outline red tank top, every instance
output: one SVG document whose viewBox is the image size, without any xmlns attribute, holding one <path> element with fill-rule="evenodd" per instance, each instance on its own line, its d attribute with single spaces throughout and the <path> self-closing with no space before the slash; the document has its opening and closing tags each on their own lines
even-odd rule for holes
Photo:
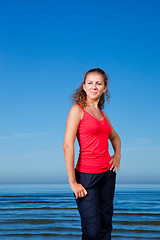
<svg viewBox="0 0 160 240">
<path fill-rule="evenodd" d="M 103 115 L 103 120 L 99 120 L 92 116 L 91 114 L 84 110 L 80 104 L 77 104 L 82 108 L 84 115 L 82 120 L 81 120 L 77 130 L 77 138 L 80 148 L 78 161 L 76 165 L 76 170 L 80 172 L 89 173 L 93 173 L 91 174 L 104 172 L 110 169 L 111 164 L 109 164 L 109 162 L 111 158 L 108 149 L 108 138 L 111 132 L 111 128 L 106 119 L 102 111 L 100 110 Z"/>
</svg>

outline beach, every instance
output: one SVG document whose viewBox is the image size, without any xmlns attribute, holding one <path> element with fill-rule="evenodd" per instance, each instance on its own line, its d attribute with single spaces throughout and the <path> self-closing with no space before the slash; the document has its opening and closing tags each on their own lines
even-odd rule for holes
<svg viewBox="0 0 160 240">
<path fill-rule="evenodd" d="M 70 239 L 81 240 L 81 232 L 80 219 L 73 194 L 68 184 L 0 184 L 0 239 L 7 240 L 24 240 L 26 239 L 33 240 L 55 239 L 64 240 Z M 114 204 L 113 226 L 112 239 L 122 240 L 149 239 L 160 239 L 160 185 L 134 184 L 117 184 L 115 193 Z"/>
</svg>

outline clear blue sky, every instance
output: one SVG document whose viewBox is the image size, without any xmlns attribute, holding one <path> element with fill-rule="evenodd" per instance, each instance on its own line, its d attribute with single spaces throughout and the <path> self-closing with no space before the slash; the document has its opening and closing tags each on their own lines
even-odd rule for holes
<svg viewBox="0 0 160 240">
<path fill-rule="evenodd" d="M 0 1 L 0 183 L 44 183 L 67 182 L 67 177 L 62 146 L 63 142 L 67 116 L 72 103 L 69 98 L 73 91 L 78 88 L 83 79 L 83 74 L 91 68 L 99 67 L 105 70 L 109 77 L 109 89 L 111 97 L 109 105 L 106 103 L 104 110 L 121 139 L 122 143 L 122 150 L 121 169 L 117 176 L 117 183 L 160 183 L 160 129 L 159 125 L 160 113 L 160 94 L 160 0 L 138 0 L 130 1 L 126 0 L 78 1 L 19 0 L 11 1 Z M 76 141 L 75 146 L 75 161 L 77 161 L 79 148 Z M 110 155 L 114 154 L 110 143 Z"/>
</svg>

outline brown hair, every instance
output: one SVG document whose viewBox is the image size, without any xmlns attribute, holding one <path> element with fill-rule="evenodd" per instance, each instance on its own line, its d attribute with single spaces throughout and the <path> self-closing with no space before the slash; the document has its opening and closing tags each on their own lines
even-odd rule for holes
<svg viewBox="0 0 160 240">
<path fill-rule="evenodd" d="M 104 79 L 105 86 L 107 86 L 107 88 L 105 92 L 105 93 L 102 94 L 99 101 L 98 106 L 101 110 L 102 109 L 104 108 L 105 98 L 106 96 L 107 102 L 108 103 L 109 103 L 109 99 L 108 82 L 108 78 L 106 74 L 102 69 L 98 68 L 93 68 L 95 69 L 91 69 L 84 74 L 84 79 L 79 88 L 73 93 L 72 98 L 73 101 L 80 104 L 83 108 L 86 107 L 87 103 L 86 105 L 86 93 L 83 88 L 83 84 L 85 84 L 85 82 L 86 78 L 89 73 L 98 73 L 102 75 Z"/>
</svg>

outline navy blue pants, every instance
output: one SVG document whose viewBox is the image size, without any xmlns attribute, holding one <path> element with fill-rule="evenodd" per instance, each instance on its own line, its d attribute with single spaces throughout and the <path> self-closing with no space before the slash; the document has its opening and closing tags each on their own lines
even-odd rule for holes
<svg viewBox="0 0 160 240">
<path fill-rule="evenodd" d="M 116 177 L 116 173 L 111 170 L 109 170 L 103 173 L 94 174 L 82 173 L 75 170 L 76 181 L 81 184 L 85 187 L 88 193 L 85 197 L 76 199 L 77 204 L 81 219 L 82 235 L 82 240 L 111 240 L 112 225 L 113 207 L 113 203 L 115 187 Z"/>
</svg>

